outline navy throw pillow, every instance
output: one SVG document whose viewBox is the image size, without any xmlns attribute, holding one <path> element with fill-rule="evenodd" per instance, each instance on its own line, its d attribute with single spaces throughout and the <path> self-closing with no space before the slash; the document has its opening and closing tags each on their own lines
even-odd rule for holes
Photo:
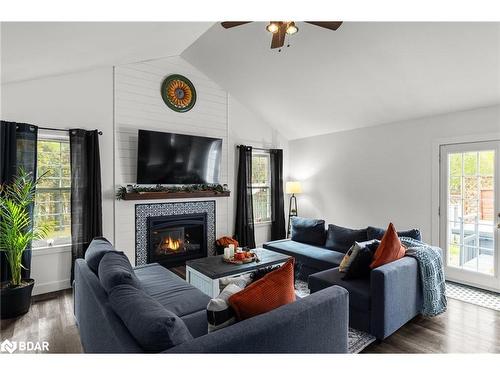
<svg viewBox="0 0 500 375">
<path fill-rule="evenodd" d="M 381 242 L 377 241 L 368 244 L 360 249 L 357 253 L 355 258 L 350 265 L 346 273 L 342 279 L 346 281 L 354 279 L 367 278 L 369 277 L 371 272 L 370 265 L 373 259 L 373 256 L 380 243 Z"/>
<path fill-rule="evenodd" d="M 327 237 L 325 246 L 326 248 L 344 253 L 346 253 L 355 242 L 364 242 L 368 240 L 367 229 L 353 229 L 337 226 L 338 225 L 329 224 L 327 233 Z"/>
<path fill-rule="evenodd" d="M 108 294 L 115 286 L 123 284 L 128 284 L 140 289 L 142 288 L 141 284 L 134 271 L 126 255 L 122 252 L 116 252 L 109 252 L 104 255 L 101 260 L 98 269 L 98 276 L 101 284 Z"/>
<path fill-rule="evenodd" d="M 381 240 L 386 231 L 385 229 L 373 227 L 369 226 L 367 229 L 368 237 L 368 239 L 374 239 Z M 398 237 L 408 237 L 416 240 L 421 241 L 421 234 L 419 229 L 411 229 L 410 230 L 402 231 L 397 231 Z"/>
<path fill-rule="evenodd" d="M 131 285 L 123 284 L 112 289 L 109 294 L 109 301 L 113 310 L 120 318 L 131 334 L 143 349 L 147 352 L 158 353 L 190 340 L 193 338 L 185 324 L 179 317 L 165 308 L 157 301 L 143 291 L 135 288 Z"/>
<path fill-rule="evenodd" d="M 323 246 L 325 242 L 325 221 L 318 219 L 312 219 L 297 217 L 292 217 L 291 222 L 291 240 L 299 242 L 319 246 Z"/>
<path fill-rule="evenodd" d="M 92 240 L 85 253 L 84 257 L 90 269 L 97 275 L 99 264 L 103 256 L 107 253 L 111 251 L 116 251 L 113 246 L 106 238 L 102 237 L 97 237 Z"/>
</svg>

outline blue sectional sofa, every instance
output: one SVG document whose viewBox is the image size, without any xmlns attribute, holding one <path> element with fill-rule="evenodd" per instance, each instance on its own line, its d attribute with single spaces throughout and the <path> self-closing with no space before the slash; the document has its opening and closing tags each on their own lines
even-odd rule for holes
<svg viewBox="0 0 500 375">
<path fill-rule="evenodd" d="M 348 247 L 356 241 L 379 239 L 383 236 L 383 230 L 372 227 L 357 230 L 330 225 L 325 231 L 323 244 L 318 244 L 318 236 L 313 234 L 315 245 L 294 240 L 292 228 L 292 239 L 274 241 L 266 243 L 262 247 L 278 252 L 294 256 L 301 265 L 301 278 L 307 280 L 312 295 L 324 289 L 335 285 L 345 288 L 349 293 L 349 326 L 372 334 L 381 340 L 387 337 L 420 313 L 422 306 L 422 294 L 418 263 L 414 258 L 406 257 L 372 270 L 369 277 L 343 281 L 344 274 L 339 272 L 338 267 Z M 400 236 L 410 236 L 420 240 L 420 233 L 417 229 L 399 233 Z M 299 239 L 307 242 L 308 238 L 302 234 Z"/>
<path fill-rule="evenodd" d="M 173 273 L 158 264 L 149 264 L 144 266 L 137 267 L 133 270 L 142 290 L 183 321 L 192 336 L 190 340 L 168 349 L 164 353 L 347 353 L 348 319 L 348 293 L 344 288 L 337 286 L 328 287 L 312 295 L 264 314 L 237 323 L 211 333 L 207 333 L 207 323 L 206 308 L 209 297 Z M 140 345 L 126 325 L 115 312 L 96 271 L 96 257 L 89 263 L 84 259 L 77 259 L 75 265 L 74 298 L 75 315 L 84 351 L 88 353 L 142 353 L 146 350 Z M 99 251 L 115 251 L 107 241 L 94 241 L 87 250 L 87 254 Z M 137 319 L 142 319 L 139 312 Z"/>
</svg>

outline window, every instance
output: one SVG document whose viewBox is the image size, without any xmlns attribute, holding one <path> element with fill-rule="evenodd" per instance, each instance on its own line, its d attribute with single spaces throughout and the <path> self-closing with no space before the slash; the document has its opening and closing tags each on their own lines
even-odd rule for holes
<svg viewBox="0 0 500 375">
<path fill-rule="evenodd" d="M 37 187 L 36 194 L 34 217 L 34 223 L 35 227 L 43 223 L 49 225 L 49 233 L 46 239 L 37 241 L 33 244 L 33 248 L 71 244 L 70 188 L 71 184 L 70 155 L 69 141 L 68 137 L 52 136 L 53 137 L 39 135 L 37 147 L 37 177 L 44 176 Z"/>
<path fill-rule="evenodd" d="M 252 157 L 252 193 L 253 203 L 254 223 L 268 223 L 272 221 L 271 191 L 270 154 L 268 153 L 259 153 L 253 152 Z"/>
</svg>

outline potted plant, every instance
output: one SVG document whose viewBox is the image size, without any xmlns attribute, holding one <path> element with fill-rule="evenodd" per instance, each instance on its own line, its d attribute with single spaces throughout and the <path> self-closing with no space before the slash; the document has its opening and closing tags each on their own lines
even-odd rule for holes
<svg viewBox="0 0 500 375">
<path fill-rule="evenodd" d="M 10 280 L 3 282 L 0 289 L 1 319 L 12 318 L 24 314 L 29 310 L 31 302 L 31 295 L 35 280 L 22 278 L 21 271 L 26 268 L 22 265 L 23 254 L 33 240 L 45 238 L 48 230 L 47 226 L 41 226 L 34 228 L 30 212 L 35 200 L 35 190 L 40 178 L 34 181 L 32 175 L 21 168 L 11 183 L 0 186 L 0 249 L 5 255 L 10 271 Z"/>
</svg>

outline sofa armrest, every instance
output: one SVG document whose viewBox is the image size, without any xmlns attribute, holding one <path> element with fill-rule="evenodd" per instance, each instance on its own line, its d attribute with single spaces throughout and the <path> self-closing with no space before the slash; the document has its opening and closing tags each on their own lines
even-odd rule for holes
<svg viewBox="0 0 500 375">
<path fill-rule="evenodd" d="M 371 271 L 371 332 L 379 339 L 384 339 L 414 317 L 419 314 L 422 306 L 422 295 L 420 277 L 417 260 L 408 256 L 377 268 Z"/>
<path fill-rule="evenodd" d="M 165 353 L 347 353 L 348 325 L 348 293 L 344 288 L 333 286 L 264 314 L 259 315 L 192 340 L 165 351 Z"/>
</svg>

